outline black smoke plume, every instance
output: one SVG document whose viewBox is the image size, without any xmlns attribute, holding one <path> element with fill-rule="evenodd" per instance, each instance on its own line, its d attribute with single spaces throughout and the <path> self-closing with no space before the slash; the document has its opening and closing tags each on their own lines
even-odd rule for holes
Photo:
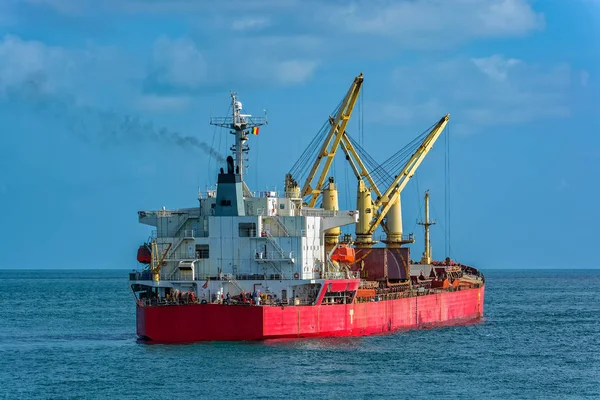
<svg viewBox="0 0 600 400">
<path fill-rule="evenodd" d="M 4 96 L 2 90 L 2 82 L 0 82 L 0 99 L 3 97 L 13 104 L 17 103 L 30 108 L 34 114 L 43 114 L 53 118 L 65 126 L 69 133 L 92 145 L 98 144 L 108 147 L 120 144 L 135 142 L 160 141 L 188 149 L 193 148 L 199 149 L 219 162 L 225 162 L 225 157 L 208 144 L 195 137 L 183 135 L 175 131 L 170 130 L 165 127 L 155 128 L 151 122 L 141 120 L 135 116 L 130 116 L 114 111 L 105 111 L 78 104 L 73 98 L 66 96 L 59 96 L 48 91 L 45 76 L 41 74 L 31 75 L 27 81 L 20 85 L 4 86 Z"/>
</svg>

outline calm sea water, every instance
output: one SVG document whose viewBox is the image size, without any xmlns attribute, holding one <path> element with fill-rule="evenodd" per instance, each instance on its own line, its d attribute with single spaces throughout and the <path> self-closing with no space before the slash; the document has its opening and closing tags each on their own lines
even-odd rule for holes
<svg viewBox="0 0 600 400">
<path fill-rule="evenodd" d="M 253 343 L 209 343 L 189 345 L 149 345 L 136 342 L 134 301 L 128 288 L 127 271 L 0 271 L 0 398 L 94 398 L 179 399 L 202 398 L 282 399 L 461 398 L 539 398 L 543 399 L 600 398 L 600 270 L 573 270 L 487 271 L 485 318 L 481 323 L 469 326 L 399 333 L 377 337 L 272 341 Z"/>
</svg>

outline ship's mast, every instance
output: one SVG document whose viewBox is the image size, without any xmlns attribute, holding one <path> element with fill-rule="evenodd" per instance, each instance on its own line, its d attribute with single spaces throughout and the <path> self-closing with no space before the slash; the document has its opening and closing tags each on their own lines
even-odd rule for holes
<svg viewBox="0 0 600 400">
<path fill-rule="evenodd" d="M 235 165 L 235 172 L 240 175 L 243 183 L 244 168 L 248 168 L 245 164 L 248 160 L 246 156 L 249 150 L 249 146 L 247 144 L 248 134 L 255 132 L 258 134 L 258 127 L 267 123 L 266 112 L 264 117 L 253 117 L 249 114 L 242 114 L 242 104 L 237 97 L 237 93 L 231 91 L 231 97 L 232 117 L 211 118 L 210 124 L 230 129 L 230 134 L 235 135 L 235 142 L 230 149 L 234 155 Z"/>
<path fill-rule="evenodd" d="M 424 237 L 425 246 L 421 261 L 421 263 L 426 264 L 431 264 L 431 251 L 429 231 L 429 226 L 434 225 L 436 222 L 432 220 L 429 220 L 429 189 L 425 193 L 425 217 L 424 221 L 417 223 L 424 226 L 424 231 L 425 239 Z"/>
</svg>

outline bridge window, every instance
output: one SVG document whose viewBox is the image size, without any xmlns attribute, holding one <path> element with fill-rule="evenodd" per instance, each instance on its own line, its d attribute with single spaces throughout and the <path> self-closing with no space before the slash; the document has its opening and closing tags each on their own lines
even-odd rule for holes
<svg viewBox="0 0 600 400">
<path fill-rule="evenodd" d="M 252 222 L 250 223 L 240 223 L 239 226 L 239 237 L 255 237 L 256 235 L 256 223 Z"/>
<path fill-rule="evenodd" d="M 196 258 L 199 259 L 208 259 L 209 257 L 209 245 L 196 245 Z"/>
</svg>

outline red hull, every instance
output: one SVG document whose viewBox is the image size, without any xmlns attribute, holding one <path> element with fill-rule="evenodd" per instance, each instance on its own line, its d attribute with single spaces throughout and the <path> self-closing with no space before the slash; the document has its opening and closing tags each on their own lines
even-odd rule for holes
<svg viewBox="0 0 600 400">
<path fill-rule="evenodd" d="M 484 286 L 478 288 L 384 301 L 334 305 L 308 306 L 231 306 L 216 304 L 194 304 L 186 305 L 137 307 L 137 335 L 155 342 L 168 343 L 177 343 L 202 341 L 257 340 L 277 338 L 321 337 L 342 336 L 359 336 L 370 335 L 397 330 L 405 330 L 466 323 L 479 319 L 483 315 L 484 293 Z"/>
</svg>

